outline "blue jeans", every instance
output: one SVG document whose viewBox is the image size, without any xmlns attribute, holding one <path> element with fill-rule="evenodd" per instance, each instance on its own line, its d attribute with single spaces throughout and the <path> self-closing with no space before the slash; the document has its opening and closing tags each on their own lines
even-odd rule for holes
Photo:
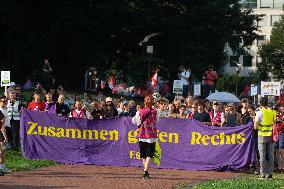
<svg viewBox="0 0 284 189">
<path fill-rule="evenodd" d="M 268 174 L 271 175 L 273 174 L 274 164 L 274 143 L 271 139 L 271 141 L 268 141 L 264 140 L 264 138 L 260 136 L 257 137 L 259 137 L 258 142 L 258 147 L 260 158 L 260 172 L 261 176 L 264 176 L 265 174 L 265 166 L 266 156 L 268 159 Z"/>
</svg>

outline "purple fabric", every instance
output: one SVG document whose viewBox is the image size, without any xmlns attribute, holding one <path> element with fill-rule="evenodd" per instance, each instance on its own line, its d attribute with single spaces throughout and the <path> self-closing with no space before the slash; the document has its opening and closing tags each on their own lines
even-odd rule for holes
<svg viewBox="0 0 284 189">
<path fill-rule="evenodd" d="M 21 113 L 21 134 L 22 152 L 25 157 L 29 159 L 45 159 L 52 160 L 63 163 L 77 163 L 116 166 L 142 166 L 142 161 L 140 160 L 138 143 L 134 133 L 137 127 L 132 124 L 130 117 L 124 117 L 115 119 L 101 120 L 93 120 L 70 118 L 58 117 L 48 113 L 29 110 L 23 110 Z M 245 168 L 255 161 L 254 139 L 252 133 L 252 123 L 240 126 L 223 128 L 207 126 L 197 121 L 185 119 L 163 119 L 157 124 L 159 141 L 162 152 L 161 164 L 160 168 L 167 168 L 197 170 L 237 170 Z"/>
<path fill-rule="evenodd" d="M 46 107 L 45 110 L 49 113 L 55 115 L 56 115 L 56 103 L 55 102 L 49 103 L 45 102 Z"/>
</svg>

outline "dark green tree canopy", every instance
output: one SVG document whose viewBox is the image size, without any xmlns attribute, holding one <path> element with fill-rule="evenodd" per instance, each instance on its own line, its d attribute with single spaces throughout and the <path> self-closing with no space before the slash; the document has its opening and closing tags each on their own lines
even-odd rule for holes
<svg viewBox="0 0 284 189">
<path fill-rule="evenodd" d="M 231 47 L 237 52 L 242 52 L 239 44 L 248 45 L 256 38 L 256 21 L 258 17 L 251 14 L 250 10 L 242 11 L 238 0 L 117 0 L 59 0 L 30 0 L 26 1 L 2 0 L 0 8 L 1 41 L 0 46 L 1 55 L 0 60 L 1 68 L 12 70 L 12 78 L 18 82 L 24 81 L 26 77 L 31 75 L 35 69 L 39 69 L 43 57 L 48 57 L 53 65 L 55 76 L 66 85 L 74 75 L 83 79 L 83 74 L 87 65 L 97 66 L 103 72 L 116 62 L 118 66 L 126 71 L 134 64 L 141 67 L 146 66 L 140 61 L 132 61 L 142 57 L 142 49 L 138 44 L 147 35 L 157 32 L 162 34 L 151 38 L 148 43 L 154 46 L 154 56 L 163 67 L 172 71 L 176 71 L 179 64 L 183 64 L 191 68 L 196 75 L 200 76 L 204 70 L 211 63 L 218 68 L 222 66 L 224 55 L 223 51 L 225 42 L 229 42 Z M 70 87 L 78 88 L 82 80 L 76 80 Z M 70 74 L 61 74 L 66 72 Z"/>
</svg>

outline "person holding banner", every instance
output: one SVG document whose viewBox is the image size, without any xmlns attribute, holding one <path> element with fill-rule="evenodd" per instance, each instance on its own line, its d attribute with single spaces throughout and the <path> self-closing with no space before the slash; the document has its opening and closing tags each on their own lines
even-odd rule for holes
<svg viewBox="0 0 284 189">
<path fill-rule="evenodd" d="M 62 94 L 60 94 L 58 98 L 58 101 L 56 103 L 56 113 L 58 116 L 62 116 L 67 117 L 69 115 L 70 111 L 70 110 L 67 104 L 65 104 L 65 96 Z"/>
<path fill-rule="evenodd" d="M 241 104 L 242 102 L 242 107 L 240 111 L 238 112 L 241 114 L 242 124 L 246 125 L 247 124 L 252 121 L 251 114 L 250 116 L 249 110 L 248 112 L 249 106 L 248 99 L 244 98 L 243 100 L 242 98 Z"/>
<path fill-rule="evenodd" d="M 55 101 L 54 103 L 52 99 L 52 95 L 49 91 L 45 96 L 45 112 L 47 112 L 51 114 L 56 115 L 56 104 Z"/>
<path fill-rule="evenodd" d="M 221 122 L 224 116 L 224 114 L 221 110 L 220 112 L 219 103 L 218 101 L 214 101 L 213 104 L 213 109 L 209 114 L 212 122 L 212 126 L 222 127 L 221 126 Z"/>
<path fill-rule="evenodd" d="M 201 101 L 197 103 L 197 111 L 194 113 L 193 118 L 193 119 L 203 123 L 203 124 L 210 125 L 211 125 L 211 119 L 209 113 L 205 111 L 204 107 L 204 105 L 205 107 L 204 102 L 201 102 Z"/>
<path fill-rule="evenodd" d="M 222 127 L 234 127 L 242 124 L 241 114 L 239 114 L 236 110 L 236 108 L 234 104 L 233 103 L 229 103 L 228 106 L 228 112 L 226 112 L 224 113 L 224 117 L 222 119 L 222 124 L 221 122 Z"/>
<path fill-rule="evenodd" d="M 143 160 L 144 171 L 143 178 L 143 179 L 150 178 L 149 171 L 151 159 L 152 158 L 154 157 L 155 149 L 155 143 L 158 142 L 156 125 L 158 120 L 158 118 L 156 110 L 152 108 L 152 107 L 154 103 L 154 98 L 151 96 L 146 96 L 144 100 L 144 106 L 145 108 L 140 109 L 133 118 L 132 121 L 134 124 L 138 125 L 138 135 L 140 151 L 140 158 L 144 159 Z"/>
<path fill-rule="evenodd" d="M 46 107 L 44 102 L 41 101 L 40 92 L 36 91 L 35 93 L 34 91 L 32 98 L 33 96 L 33 100 L 28 104 L 28 108 L 26 108 L 30 110 L 41 111 L 45 111 L 45 107 Z"/>
<path fill-rule="evenodd" d="M 275 124 L 276 120 L 276 112 L 268 107 L 268 99 L 263 97 L 260 101 L 261 109 L 256 114 L 254 126 L 254 129 L 258 130 L 258 147 L 260 158 L 260 179 L 264 179 L 265 177 L 265 162 L 267 156 L 268 158 L 268 179 L 272 179 L 272 177 L 274 166 L 274 144 L 272 136 L 273 125 Z"/>
</svg>

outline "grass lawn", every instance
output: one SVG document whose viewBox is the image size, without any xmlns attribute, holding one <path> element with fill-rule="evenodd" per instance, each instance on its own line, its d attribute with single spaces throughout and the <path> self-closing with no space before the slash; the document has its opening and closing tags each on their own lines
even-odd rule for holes
<svg viewBox="0 0 284 189">
<path fill-rule="evenodd" d="M 274 174 L 273 176 L 274 178 L 269 180 L 267 179 L 261 180 L 257 179 L 257 176 L 251 175 L 246 175 L 246 174 L 241 178 L 232 179 L 226 180 L 210 181 L 200 184 L 194 186 L 185 184 L 176 187 L 176 189 L 227 189 L 284 189 L 284 174 Z"/>
<path fill-rule="evenodd" d="M 46 167 L 54 165 L 55 165 L 59 164 L 53 161 L 41 160 L 28 160 L 24 158 L 20 152 L 9 150 L 7 155 L 7 159 L 6 166 L 14 172 L 16 171 L 29 170 L 42 167 Z"/>
</svg>

